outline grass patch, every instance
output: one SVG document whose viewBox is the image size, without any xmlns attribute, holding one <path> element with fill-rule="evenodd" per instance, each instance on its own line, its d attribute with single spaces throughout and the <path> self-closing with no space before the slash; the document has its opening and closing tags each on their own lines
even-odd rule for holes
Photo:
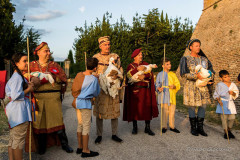
<svg viewBox="0 0 240 160">
<path fill-rule="evenodd" d="M 216 105 L 214 104 L 212 105 L 208 105 L 206 109 L 206 112 L 205 119 L 209 122 L 214 125 L 222 125 L 221 121 L 220 116 L 219 114 L 216 114 Z M 177 106 L 176 104 L 176 109 L 180 112 L 185 113 L 183 114 L 188 115 L 188 108 L 184 105 L 183 104 L 183 95 L 181 94 L 177 94 L 176 96 Z M 234 124 L 233 129 L 238 130 L 240 130 L 240 117 L 237 113 L 236 118 Z"/>
<path fill-rule="evenodd" d="M 1 105 L 0 108 L 0 135 L 5 134 L 3 133 L 9 130 L 8 120 L 2 107 Z"/>
</svg>

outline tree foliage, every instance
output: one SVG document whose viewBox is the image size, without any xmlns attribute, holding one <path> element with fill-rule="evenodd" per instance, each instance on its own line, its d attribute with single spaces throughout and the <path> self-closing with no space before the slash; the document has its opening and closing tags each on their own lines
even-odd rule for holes
<svg viewBox="0 0 240 160">
<path fill-rule="evenodd" d="M 111 39 L 111 52 L 116 53 L 120 56 L 123 68 L 126 69 L 127 65 L 132 62 L 131 58 L 131 54 L 134 50 L 138 48 L 142 48 L 144 52 L 144 60 L 150 63 L 155 63 L 159 65 L 164 53 L 164 44 L 166 44 L 166 56 L 170 58 L 172 63 L 172 70 L 176 70 L 179 64 L 180 59 L 182 56 L 186 47 L 185 44 L 190 38 L 193 32 L 193 26 L 190 20 L 186 18 L 182 22 L 181 18 L 177 17 L 173 19 L 169 19 L 167 14 L 161 13 L 156 9 L 152 9 L 146 14 L 139 16 L 137 12 L 133 18 L 133 22 L 131 26 L 125 22 L 124 18 L 122 17 L 114 24 L 110 24 L 110 20 L 113 16 L 107 12 L 103 17 L 101 22 L 97 17 L 95 24 L 91 24 L 88 26 L 86 21 L 84 26 L 75 29 L 78 34 L 78 38 L 74 41 L 75 56 L 76 62 L 79 63 L 84 64 L 84 52 L 87 52 L 87 56 L 91 57 L 100 51 L 98 44 L 98 37 L 109 35 Z M 159 71 L 161 68 L 159 66 Z M 79 69 L 83 70 L 84 68 Z"/>
<path fill-rule="evenodd" d="M 40 34 L 32 28 L 24 30 L 24 20 L 25 22 L 24 16 L 22 22 L 19 24 L 15 24 L 15 22 L 13 19 L 13 13 L 15 12 L 15 8 L 13 4 L 8 0 L 0 0 L 0 63 L 0 70 L 2 70 L 5 68 L 3 59 L 10 59 L 13 54 L 15 53 L 22 52 L 27 53 L 27 47 L 26 38 L 28 35 L 30 44 L 29 45 L 31 57 L 30 57 L 32 61 L 33 57 L 33 51 L 36 47 L 39 42 L 40 38 Z"/>
</svg>

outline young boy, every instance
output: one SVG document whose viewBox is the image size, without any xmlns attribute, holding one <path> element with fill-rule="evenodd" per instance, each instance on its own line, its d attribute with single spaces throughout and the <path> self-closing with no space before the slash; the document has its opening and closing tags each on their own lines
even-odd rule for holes
<svg viewBox="0 0 240 160">
<path fill-rule="evenodd" d="M 233 125 L 235 117 L 235 114 L 237 114 L 235 105 L 233 101 L 234 100 L 238 97 L 239 93 L 239 91 L 237 87 L 234 83 L 230 81 L 230 77 L 229 72 L 225 70 L 221 70 L 219 73 L 219 76 L 221 80 L 216 86 L 215 91 L 213 96 L 218 102 L 217 108 L 216 111 L 217 114 L 221 114 L 221 118 L 222 124 L 224 131 L 224 138 L 227 139 L 227 134 L 226 134 L 228 131 L 229 138 L 234 138 L 236 137 L 232 134 L 231 129 Z M 224 118 L 222 108 L 223 106 L 224 114 Z"/>
<path fill-rule="evenodd" d="M 158 93 L 158 99 L 157 97 L 158 104 L 161 108 L 161 103 L 163 103 L 163 107 L 162 112 L 163 110 L 162 116 L 163 114 L 162 123 L 162 131 L 164 134 L 167 130 L 167 125 L 168 117 L 169 115 L 169 123 L 170 131 L 172 131 L 176 133 L 180 133 L 181 132 L 177 129 L 176 129 L 174 124 L 175 120 L 176 99 L 176 94 L 180 88 L 180 83 L 176 75 L 176 74 L 171 71 L 170 72 L 171 67 L 171 63 L 169 59 L 167 58 L 165 58 L 165 63 L 163 62 L 164 60 L 163 59 L 161 60 L 163 69 L 164 71 L 164 79 L 163 84 L 162 86 L 163 75 L 163 71 L 159 73 L 158 74 L 156 80 L 156 89 Z M 162 93 L 163 95 L 163 102 L 162 99 Z"/>
<path fill-rule="evenodd" d="M 78 142 L 77 154 L 83 154 L 80 156 L 85 157 L 92 157 L 97 156 L 100 154 L 98 152 L 94 152 L 89 150 L 88 146 L 90 129 L 91 123 L 91 118 L 92 108 L 91 99 L 98 96 L 100 92 L 100 87 L 98 81 L 96 77 L 91 74 L 96 71 L 98 63 L 98 60 L 95 58 L 90 58 L 88 59 L 87 60 L 87 68 L 85 72 L 82 72 L 78 73 L 74 80 L 72 87 L 72 94 L 74 98 L 72 105 L 76 110 L 78 122 L 77 134 Z"/>
</svg>

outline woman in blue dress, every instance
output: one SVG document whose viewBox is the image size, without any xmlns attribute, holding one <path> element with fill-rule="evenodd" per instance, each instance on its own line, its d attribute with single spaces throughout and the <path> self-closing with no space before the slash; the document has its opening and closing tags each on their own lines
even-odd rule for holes
<svg viewBox="0 0 240 160">
<path fill-rule="evenodd" d="M 28 126 L 29 122 L 32 121 L 31 113 L 31 109 L 30 102 L 28 97 L 30 93 L 34 90 L 34 87 L 32 83 L 28 83 L 26 79 L 23 76 L 22 72 L 27 69 L 28 60 L 26 55 L 22 53 L 17 53 L 19 54 L 14 54 L 11 61 L 14 69 L 14 72 L 12 76 L 9 80 L 6 85 L 5 92 L 6 90 L 6 96 L 11 100 L 7 105 L 5 111 L 7 116 L 10 129 L 10 135 L 8 147 L 8 152 L 9 160 L 21 160 L 23 156 L 23 149 Z"/>
</svg>

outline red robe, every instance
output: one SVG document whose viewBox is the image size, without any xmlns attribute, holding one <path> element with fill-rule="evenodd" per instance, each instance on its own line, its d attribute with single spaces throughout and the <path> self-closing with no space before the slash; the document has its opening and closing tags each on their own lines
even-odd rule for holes
<svg viewBox="0 0 240 160">
<path fill-rule="evenodd" d="M 145 74 L 145 81 L 150 81 L 148 82 L 137 82 L 133 84 L 132 85 L 128 83 L 128 78 L 126 78 L 126 84 L 129 85 L 125 88 L 124 105 L 123 116 L 123 120 L 126 121 L 130 122 L 134 120 L 150 120 L 153 118 L 158 116 L 158 109 L 156 100 L 155 89 L 153 74 L 152 71 L 151 73 Z M 133 75 L 138 72 L 137 67 L 140 65 L 148 65 L 148 63 L 146 62 L 142 62 L 141 64 L 131 63 L 127 68 L 127 74 L 132 75 Z"/>
</svg>

